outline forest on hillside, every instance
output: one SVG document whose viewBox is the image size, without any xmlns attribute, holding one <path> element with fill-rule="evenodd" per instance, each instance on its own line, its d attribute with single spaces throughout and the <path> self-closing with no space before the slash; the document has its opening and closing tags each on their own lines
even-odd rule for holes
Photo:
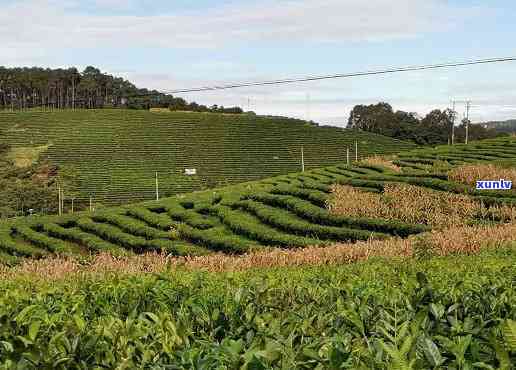
<svg viewBox="0 0 516 370">
<path fill-rule="evenodd" d="M 129 108 L 134 109 L 167 108 L 174 110 L 226 113 L 243 113 L 242 109 L 238 107 L 226 107 L 215 105 L 210 107 L 192 102 L 188 102 L 182 98 L 143 88 L 138 88 L 128 80 L 101 72 L 98 68 L 88 66 L 80 73 L 76 67 L 64 69 L 54 69 L 34 67 L 28 68 L 8 68 L 0 66 L 0 110 L 24 110 L 34 108 L 57 109 L 65 109 L 84 108 L 88 109 L 105 108 Z"/>
</svg>

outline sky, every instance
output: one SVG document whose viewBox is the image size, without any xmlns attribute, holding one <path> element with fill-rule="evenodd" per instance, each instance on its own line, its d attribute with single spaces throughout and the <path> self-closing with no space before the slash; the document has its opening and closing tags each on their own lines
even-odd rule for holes
<svg viewBox="0 0 516 370">
<path fill-rule="evenodd" d="M 509 0 L 478 1 L 474 0 L 267 0 L 260 1 L 165 0 L 0 0 L 0 66 L 78 67 L 95 66 L 105 72 L 124 77 L 140 87 L 162 90 L 170 90 L 222 84 L 364 71 L 394 67 L 491 58 L 516 56 L 516 2 Z M 516 62 L 332 80 L 276 86 L 245 88 L 221 91 L 178 94 L 188 100 L 208 105 L 241 106 L 259 113 L 297 117 L 335 126 L 346 126 L 350 109 L 357 104 L 371 104 L 383 101 L 390 103 L 394 109 L 426 114 L 432 109 L 449 107 L 451 99 L 472 101 L 471 119 L 475 122 L 516 118 Z M 463 103 L 457 105 L 458 114 L 464 114 Z"/>
</svg>

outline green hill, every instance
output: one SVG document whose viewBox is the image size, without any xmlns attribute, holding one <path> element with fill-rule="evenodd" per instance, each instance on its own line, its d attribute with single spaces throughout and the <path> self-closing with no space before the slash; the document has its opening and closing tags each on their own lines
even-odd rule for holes
<svg viewBox="0 0 516 370">
<path fill-rule="evenodd" d="M 480 123 L 478 124 L 488 128 L 492 128 L 500 132 L 512 133 L 516 133 L 516 119 L 511 119 L 513 120 L 499 121 L 495 121 Z"/>
<path fill-rule="evenodd" d="M 28 217 L 0 223 L 0 259 L 6 262 L 16 262 L 17 258 L 25 256 L 40 257 L 53 253 L 76 254 L 106 250 L 116 254 L 137 253 L 152 250 L 161 250 L 178 255 L 197 255 L 221 251 L 227 253 L 241 253 L 266 246 L 291 247 L 326 244 L 338 241 L 366 240 L 371 237 L 380 239 L 395 235 L 403 237 L 428 230 L 428 226 L 408 224 L 396 221 L 366 218 L 334 216 L 325 209 L 332 184 L 343 184 L 374 192 L 382 192 L 386 183 L 404 183 L 459 194 L 466 194 L 488 205 L 516 205 L 516 190 L 485 192 L 460 183 L 449 181 L 446 174 L 429 171 L 429 165 L 436 164 L 441 168 L 476 162 L 500 162 L 513 167 L 516 162 L 516 138 L 507 137 L 451 147 L 444 146 L 433 149 L 422 149 L 401 153 L 397 162 L 403 171 L 398 172 L 382 166 L 357 163 L 349 167 L 343 164 L 219 188 L 175 196 L 161 200 L 110 208 L 95 212 L 84 212 L 66 216 Z"/>
<path fill-rule="evenodd" d="M 301 167 L 301 147 L 303 147 L 306 169 L 332 165 L 346 160 L 346 147 L 351 147 L 351 156 L 354 157 L 354 142 L 358 141 L 359 156 L 392 153 L 415 147 L 414 145 L 379 135 L 329 127 L 316 127 L 304 121 L 286 118 L 185 112 L 155 113 L 147 111 L 108 109 L 69 111 L 0 113 L 0 136 L 13 147 L 12 156 L 21 164 L 37 157 L 49 159 L 52 163 L 70 168 L 77 174 L 82 201 L 86 203 L 91 195 L 96 203 L 114 205 L 141 200 L 149 200 L 155 198 L 155 173 L 158 172 L 161 196 L 166 196 L 299 171 Z M 196 168 L 197 176 L 185 176 L 185 168 Z M 64 208 L 70 208 L 69 199 Z"/>
</svg>

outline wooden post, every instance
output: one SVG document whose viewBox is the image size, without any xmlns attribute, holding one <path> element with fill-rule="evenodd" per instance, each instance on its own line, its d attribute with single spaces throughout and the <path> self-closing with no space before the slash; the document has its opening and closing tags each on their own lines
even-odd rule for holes
<svg viewBox="0 0 516 370">
<path fill-rule="evenodd" d="M 61 190 L 59 182 L 57 182 L 58 192 L 58 215 L 61 216 Z"/>
<path fill-rule="evenodd" d="M 71 212 L 73 215 L 74 211 L 74 199 L 72 196 L 71 201 Z"/>
<path fill-rule="evenodd" d="M 304 154 L 303 145 L 301 148 L 301 156 L 302 172 L 306 171 L 305 170 L 304 159 Z"/>
<path fill-rule="evenodd" d="M 72 76 L 72 111 L 75 111 L 75 76 L 76 75 Z"/>
<path fill-rule="evenodd" d="M 355 141 L 355 160 L 358 161 L 358 141 Z"/>
<path fill-rule="evenodd" d="M 90 194 L 89 201 L 89 209 L 91 213 L 92 211 L 92 197 Z"/>
<path fill-rule="evenodd" d="M 469 134 L 468 136 L 469 121 L 469 114 L 471 106 L 471 102 L 467 100 L 466 105 L 466 119 L 465 136 L 465 144 L 469 144 L 468 143 Z"/>
<path fill-rule="evenodd" d="M 159 198 L 159 190 L 158 177 L 158 173 L 156 170 L 155 177 L 156 194 L 156 199 L 158 202 Z"/>
<path fill-rule="evenodd" d="M 347 148 L 347 152 L 346 157 L 347 161 L 346 162 L 348 167 L 350 164 L 350 151 L 348 146 Z"/>
<path fill-rule="evenodd" d="M 456 115 L 455 108 L 456 103 L 457 102 L 453 101 L 452 106 L 453 106 L 452 111 L 452 126 L 451 141 L 451 145 L 454 145 L 455 137 L 455 119 Z"/>
</svg>

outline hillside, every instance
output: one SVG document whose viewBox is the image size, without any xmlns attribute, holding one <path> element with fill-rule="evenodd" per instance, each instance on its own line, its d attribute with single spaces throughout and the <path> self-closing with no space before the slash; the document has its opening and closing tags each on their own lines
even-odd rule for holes
<svg viewBox="0 0 516 370">
<path fill-rule="evenodd" d="M 381 218 L 357 216 L 339 216 L 328 212 L 327 207 L 333 184 L 347 185 L 374 194 L 384 191 L 389 184 L 408 184 L 419 188 L 436 190 L 440 194 L 458 194 L 487 206 L 514 206 L 516 202 L 516 190 L 476 190 L 471 186 L 451 179 L 445 172 L 455 167 L 470 163 L 498 163 L 511 169 L 516 168 L 516 138 L 508 137 L 472 143 L 468 145 L 444 146 L 433 149 L 419 149 L 401 153 L 388 167 L 360 161 L 349 167 L 343 164 L 205 191 L 190 193 L 155 201 L 108 209 L 91 213 L 86 212 L 62 217 L 27 217 L 0 224 L 0 256 L 6 262 L 16 262 L 17 257 L 27 256 L 42 257 L 50 253 L 81 254 L 90 252 L 107 251 L 120 255 L 156 250 L 178 255 L 203 255 L 219 251 L 232 254 L 237 254 L 261 249 L 265 246 L 285 247 L 289 248 L 312 245 L 324 245 L 338 241 L 354 241 L 387 238 L 391 236 L 405 237 L 433 229 L 430 225 L 418 221 L 411 223 Z M 486 215 L 474 212 L 474 222 L 485 222 Z M 466 199 L 452 207 L 459 208 L 469 204 Z M 391 169 L 391 165 L 399 165 L 398 170 Z M 491 218 L 489 223 L 501 219 Z"/>
<path fill-rule="evenodd" d="M 53 163 L 72 170 L 76 173 L 79 191 L 75 202 L 88 203 L 91 195 L 95 207 L 100 203 L 114 205 L 155 198 L 155 175 L 158 171 L 160 193 L 162 197 L 218 186 L 259 179 L 299 171 L 301 167 L 301 147 L 303 147 L 306 170 L 331 165 L 346 161 L 346 147 L 351 147 L 351 157 L 354 157 L 354 144 L 358 141 L 359 156 L 394 153 L 415 147 L 414 145 L 378 135 L 347 130 L 309 125 L 304 121 L 285 118 L 270 118 L 251 115 L 231 115 L 207 113 L 154 113 L 145 111 L 105 109 L 100 110 L 0 113 L 0 132 L 2 139 L 12 146 L 14 158 L 30 159 L 30 155 L 48 159 Z M 65 211 L 70 208 L 70 190 L 65 188 Z M 196 168 L 196 176 L 184 176 L 185 168 Z"/>
<path fill-rule="evenodd" d="M 516 120 L 514 119 L 512 120 L 500 121 L 496 121 L 481 123 L 479 124 L 481 125 L 488 128 L 493 128 L 499 132 L 516 133 Z"/>
</svg>

